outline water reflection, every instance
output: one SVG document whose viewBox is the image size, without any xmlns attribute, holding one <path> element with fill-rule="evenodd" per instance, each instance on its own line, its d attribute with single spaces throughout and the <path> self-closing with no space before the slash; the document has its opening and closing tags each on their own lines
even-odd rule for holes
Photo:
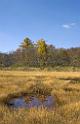
<svg viewBox="0 0 80 124">
<path fill-rule="evenodd" d="M 32 96 L 34 97 L 28 97 L 28 99 L 26 99 L 27 97 L 26 98 L 24 97 L 14 98 L 9 101 L 8 105 L 16 108 L 22 108 L 20 107 L 25 108 L 39 107 L 43 106 L 44 107 L 49 108 L 53 107 L 54 101 L 52 96 L 48 96 L 44 97 L 44 100 L 42 97 L 42 99 L 38 97 Z"/>
</svg>

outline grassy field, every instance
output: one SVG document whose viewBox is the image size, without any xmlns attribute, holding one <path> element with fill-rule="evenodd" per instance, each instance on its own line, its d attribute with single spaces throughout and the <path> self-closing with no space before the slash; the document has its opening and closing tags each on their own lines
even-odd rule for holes
<svg viewBox="0 0 80 124">
<path fill-rule="evenodd" d="M 28 71 L 30 72 L 22 71 L 0 71 L 0 124 L 80 124 L 80 72 L 57 72 L 43 71 L 39 71 L 35 70 L 37 71 Z M 37 88 L 39 88 L 44 91 L 45 91 L 45 93 L 49 91 L 52 96 L 53 96 L 55 100 L 55 104 L 52 110 L 48 110 L 45 108 L 38 108 L 26 109 L 22 108 L 16 109 L 9 108 L 5 103 L 9 97 L 13 97 L 15 95 L 19 95 L 22 93 L 28 92 L 32 92 L 33 94 L 34 90 L 37 94 Z"/>
</svg>

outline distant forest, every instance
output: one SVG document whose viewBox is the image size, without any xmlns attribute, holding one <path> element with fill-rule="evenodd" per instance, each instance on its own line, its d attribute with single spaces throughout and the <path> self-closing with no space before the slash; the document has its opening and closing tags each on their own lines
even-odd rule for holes
<svg viewBox="0 0 80 124">
<path fill-rule="evenodd" d="M 18 48 L 14 51 L 9 53 L 4 53 L 0 52 L 0 68 L 11 67 L 17 67 L 15 68 L 20 67 L 32 67 L 43 68 L 48 67 L 65 66 L 71 66 L 80 67 L 80 47 L 76 48 L 65 49 L 63 48 L 55 48 L 55 46 L 47 44 L 45 40 L 43 39 L 38 40 L 36 43 L 32 42 L 27 36 L 22 42 Z"/>
</svg>

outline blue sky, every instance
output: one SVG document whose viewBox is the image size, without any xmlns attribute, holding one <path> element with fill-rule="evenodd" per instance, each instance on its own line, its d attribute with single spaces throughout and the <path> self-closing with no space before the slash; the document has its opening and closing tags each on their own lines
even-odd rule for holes
<svg viewBox="0 0 80 124">
<path fill-rule="evenodd" d="M 43 38 L 48 42 L 46 43 L 52 44 L 59 48 L 63 47 L 65 48 L 76 47 L 80 47 L 80 0 L 0 0 L 0 51 L 5 52 L 16 50 L 24 38 L 27 36 L 31 38 L 31 40 L 36 41 L 41 38 Z"/>
</svg>

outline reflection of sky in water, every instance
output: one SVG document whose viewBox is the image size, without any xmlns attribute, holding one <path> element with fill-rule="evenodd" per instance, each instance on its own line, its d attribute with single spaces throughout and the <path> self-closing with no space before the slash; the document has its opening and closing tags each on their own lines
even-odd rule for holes
<svg viewBox="0 0 80 124">
<path fill-rule="evenodd" d="M 40 101 L 40 99 L 36 97 L 31 97 L 31 100 L 27 102 L 26 103 L 23 97 L 22 97 L 14 99 L 14 97 L 10 102 L 9 100 L 9 105 L 16 108 L 22 107 L 27 108 L 36 107 L 43 106 L 49 108 L 53 106 L 54 102 L 54 101 L 52 96 L 48 96 L 43 100 L 45 101 Z"/>
</svg>

